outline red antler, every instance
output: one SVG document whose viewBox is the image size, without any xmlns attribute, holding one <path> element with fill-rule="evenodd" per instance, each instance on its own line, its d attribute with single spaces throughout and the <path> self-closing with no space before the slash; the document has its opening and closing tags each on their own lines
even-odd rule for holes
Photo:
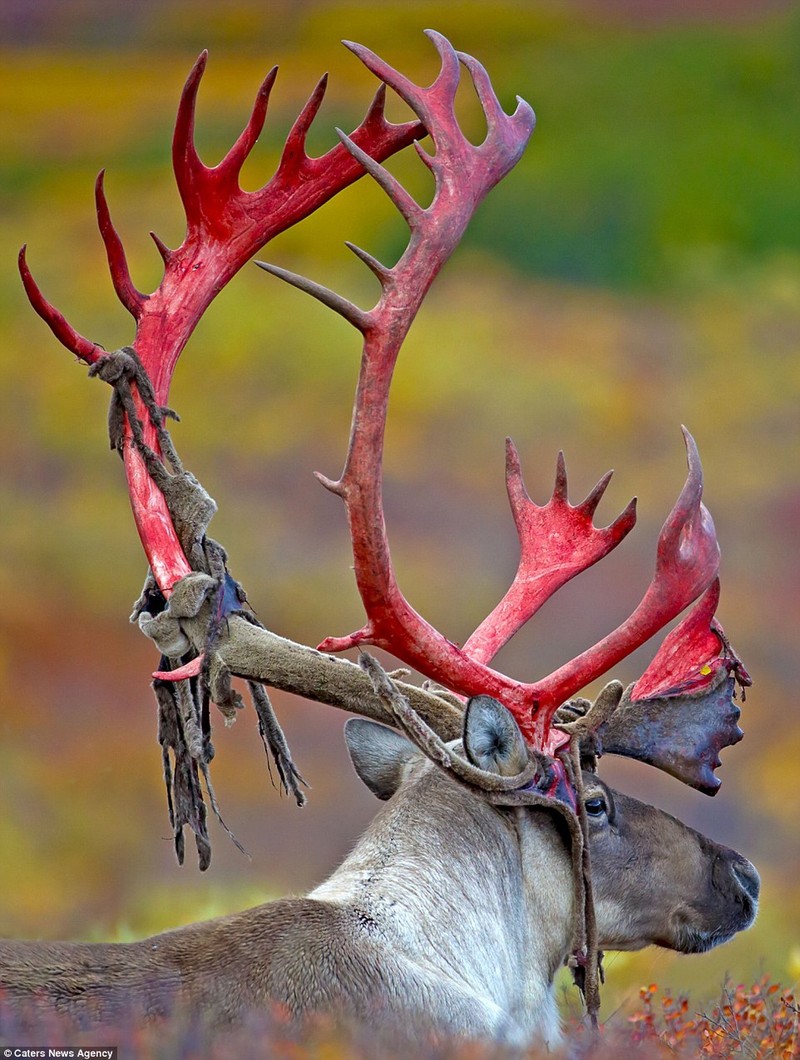
<svg viewBox="0 0 800 1060">
<path fill-rule="evenodd" d="M 535 697 L 542 703 L 559 705 L 591 680 L 599 676 L 650 638 L 703 593 L 716 578 L 719 565 L 719 551 L 713 522 L 708 511 L 702 503 L 702 470 L 696 445 L 688 431 L 684 428 L 689 470 L 685 486 L 659 534 L 655 573 L 642 601 L 626 621 L 595 645 L 535 685 Z"/>
<path fill-rule="evenodd" d="M 322 102 L 327 80 L 321 79 L 289 133 L 277 171 L 264 187 L 252 193 L 240 189 L 239 174 L 261 131 L 277 69 L 271 70 L 259 89 L 250 118 L 238 139 L 220 164 L 211 169 L 201 162 L 193 141 L 195 102 L 208 53 L 202 53 L 189 75 L 181 96 L 173 142 L 173 167 L 187 222 L 186 238 L 174 251 L 152 234 L 165 266 L 163 280 L 155 292 L 147 296 L 136 290 L 129 272 L 122 243 L 111 221 L 100 173 L 96 186 L 97 216 L 115 292 L 136 321 L 136 336 L 132 347 L 151 383 L 156 406 L 166 406 L 170 382 L 177 360 L 199 319 L 214 297 L 251 256 L 275 235 L 296 223 L 365 173 L 361 161 L 341 143 L 320 158 L 310 158 L 305 151 L 306 134 Z M 177 536 L 167 506 L 131 440 L 130 416 L 125 416 L 123 452 L 134 517 L 155 578 L 165 595 L 191 569 Z M 384 91 L 382 86 L 364 120 L 351 137 L 364 156 L 383 160 L 425 133 L 419 123 L 389 124 L 383 113 Z M 92 366 L 107 356 L 104 348 L 80 335 L 44 297 L 28 269 L 23 246 L 18 263 L 25 288 L 32 305 L 63 345 Z M 158 455 L 159 435 L 134 381 L 132 402 L 143 429 L 143 442 Z"/>
<path fill-rule="evenodd" d="M 488 663 L 557 589 L 608 554 L 633 528 L 636 518 L 636 500 L 632 500 L 623 513 L 606 529 L 596 529 L 593 524 L 593 516 L 613 473 L 608 472 L 579 506 L 570 506 L 567 496 L 567 477 L 563 453 L 559 453 L 554 492 L 548 504 L 540 507 L 529 498 L 523 482 L 518 453 L 512 441 L 507 438 L 506 477 L 508 494 L 520 541 L 521 555 L 517 573 L 511 587 L 501 601 L 464 644 L 464 651 L 472 657 Z"/>
<path fill-rule="evenodd" d="M 689 467 L 688 481 L 659 538 L 656 573 L 644 599 L 628 621 L 599 643 L 546 678 L 531 684 L 514 681 L 486 665 L 501 647 L 561 585 L 604 556 L 621 541 L 636 521 L 633 501 L 608 529 L 595 529 L 591 519 L 608 482 L 607 475 L 577 508 L 567 502 L 565 469 L 560 457 L 554 496 L 544 508 L 533 504 L 524 491 L 516 450 L 509 444 L 507 463 L 508 490 L 521 544 L 521 560 L 514 584 L 498 606 L 461 649 L 424 621 L 400 592 L 391 562 L 382 507 L 381 466 L 389 387 L 400 347 L 431 283 L 459 241 L 480 200 L 517 162 L 534 127 L 533 111 L 521 100 L 511 117 L 501 110 L 484 69 L 471 57 L 454 51 L 445 38 L 429 32 L 443 62 L 440 74 L 429 88 L 418 88 L 364 47 L 348 45 L 376 75 L 396 90 L 420 118 L 436 144 L 433 158 L 416 148 L 436 180 L 431 206 L 423 210 L 385 169 L 369 158 L 345 135 L 342 141 L 390 196 L 411 229 L 408 247 L 394 268 L 387 268 L 360 248 L 350 246 L 381 282 L 382 294 L 374 309 L 365 312 L 334 292 L 275 266 L 257 263 L 337 311 L 363 334 L 364 345 L 348 455 L 341 479 L 321 481 L 345 500 L 353 545 L 356 578 L 367 616 L 365 627 L 345 637 L 325 639 L 320 650 L 338 651 L 366 643 L 382 646 L 429 677 L 462 695 L 491 694 L 512 710 L 529 739 L 548 750 L 564 739 L 550 728 L 557 707 L 653 635 L 707 589 L 717 574 L 718 552 L 711 518 L 701 503 L 702 475 L 695 444 L 686 432 Z M 454 102 L 461 62 L 470 72 L 487 119 L 488 135 L 479 147 L 467 142 L 454 115 Z"/>
</svg>

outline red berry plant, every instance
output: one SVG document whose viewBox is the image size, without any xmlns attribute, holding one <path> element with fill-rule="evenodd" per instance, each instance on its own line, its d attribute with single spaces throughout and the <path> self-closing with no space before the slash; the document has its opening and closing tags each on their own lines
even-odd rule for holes
<svg viewBox="0 0 800 1060">
<path fill-rule="evenodd" d="M 665 990 L 660 996 L 656 983 L 640 989 L 641 1005 L 629 1018 L 632 1029 L 632 1042 L 642 1046 L 663 1045 L 668 1053 L 693 1056 L 767 1058 L 778 1060 L 791 1060 L 800 1056 L 800 1008 L 794 994 L 771 982 L 766 975 L 751 986 L 724 984 L 719 1002 L 708 1012 L 695 1012 L 688 998 Z"/>
</svg>

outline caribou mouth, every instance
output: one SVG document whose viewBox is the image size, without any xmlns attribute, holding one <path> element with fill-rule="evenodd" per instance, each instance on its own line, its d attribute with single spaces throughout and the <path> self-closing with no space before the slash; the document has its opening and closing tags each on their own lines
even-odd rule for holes
<svg viewBox="0 0 800 1060">
<path fill-rule="evenodd" d="M 686 954 L 706 952 L 730 940 L 738 933 L 750 927 L 755 920 L 758 907 L 758 896 L 760 888 L 760 878 L 752 865 L 742 859 L 747 868 L 740 871 L 739 865 L 732 866 L 732 874 L 738 886 L 738 893 L 732 896 L 737 911 L 722 925 L 717 925 L 713 930 L 705 930 L 694 923 L 689 923 L 681 917 L 673 924 L 673 936 L 671 940 L 658 940 L 657 944 Z"/>
</svg>

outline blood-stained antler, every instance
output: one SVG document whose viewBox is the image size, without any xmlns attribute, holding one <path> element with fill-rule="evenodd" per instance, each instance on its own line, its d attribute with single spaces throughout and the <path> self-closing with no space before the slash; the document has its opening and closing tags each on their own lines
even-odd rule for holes
<svg viewBox="0 0 800 1060">
<path fill-rule="evenodd" d="M 470 57 L 455 51 L 441 35 L 429 33 L 441 57 L 441 72 L 429 88 L 418 88 L 367 49 L 349 44 L 366 65 L 408 103 L 429 131 L 437 151 L 432 158 L 417 145 L 417 152 L 436 178 L 432 203 L 424 210 L 380 164 L 366 158 L 347 136 L 341 139 L 393 200 L 411 230 L 408 248 L 394 267 L 387 268 L 360 248 L 350 246 L 381 282 L 381 299 L 367 312 L 328 289 L 270 264 L 258 264 L 336 310 L 363 334 L 363 353 L 347 460 L 340 480 L 320 479 L 345 502 L 352 540 L 357 583 L 367 615 L 366 625 L 348 636 L 326 638 L 319 649 L 334 652 L 367 643 L 381 647 L 463 697 L 489 693 L 513 712 L 528 739 L 539 748 L 552 751 L 564 738 L 551 727 L 557 707 L 656 633 L 708 589 L 718 574 L 718 550 L 712 521 L 702 503 L 702 472 L 693 438 L 685 431 L 689 468 L 687 482 L 659 537 L 655 575 L 640 605 L 625 623 L 587 651 L 536 683 L 517 682 L 488 666 L 495 654 L 561 585 L 606 555 L 631 529 L 635 520 L 634 502 L 605 530 L 593 527 L 593 516 L 610 476 L 603 478 L 582 504 L 572 507 L 567 500 L 565 466 L 560 457 L 553 497 L 543 508 L 534 504 L 525 492 L 516 451 L 509 442 L 507 457 L 508 492 L 520 539 L 521 559 L 514 583 L 502 601 L 461 648 L 436 631 L 412 608 L 399 589 L 391 561 L 382 504 L 381 467 L 389 388 L 400 347 L 430 285 L 458 243 L 481 198 L 514 166 L 533 130 L 533 113 L 522 100 L 512 116 L 501 110 L 484 69 Z M 484 143 L 474 147 L 461 132 L 453 109 L 461 62 L 474 82 L 488 123 Z"/>
<path fill-rule="evenodd" d="M 277 68 L 272 68 L 259 89 L 250 118 L 232 148 L 214 169 L 203 165 L 194 146 L 194 118 L 197 93 L 208 55 L 204 51 L 195 63 L 182 92 L 173 139 L 173 167 L 188 226 L 184 242 L 174 251 L 151 233 L 164 262 L 164 276 L 157 290 L 148 296 L 138 291 L 131 280 L 122 243 L 109 215 L 101 171 L 96 184 L 97 215 L 115 291 L 136 322 L 136 337 L 131 347 L 152 387 L 152 400 L 146 408 L 139 383 L 133 378 L 132 407 L 126 410 L 122 450 L 136 525 L 155 578 L 165 595 L 192 569 L 173 525 L 173 519 L 138 447 L 130 444 L 133 413 L 142 424 L 142 443 L 158 455 L 162 441 L 152 414 L 167 404 L 170 381 L 178 358 L 203 312 L 236 272 L 274 236 L 292 226 L 365 173 L 361 162 L 340 144 L 318 159 L 307 156 L 305 148 L 306 134 L 323 101 L 327 79 L 321 79 L 289 132 L 277 171 L 264 188 L 250 193 L 239 186 L 239 174 L 263 127 Z M 366 116 L 351 138 L 368 157 L 384 159 L 425 133 L 417 121 L 393 126 L 383 116 L 385 87 L 381 86 Z M 80 335 L 45 298 L 28 270 L 24 246 L 19 255 L 20 272 L 31 303 L 62 344 L 90 365 L 101 364 L 108 355 L 102 347 Z"/>
<path fill-rule="evenodd" d="M 341 134 L 344 143 L 387 193 L 407 223 L 411 232 L 408 247 L 393 269 L 385 267 L 360 248 L 350 247 L 377 276 L 383 292 L 376 306 L 367 313 L 330 290 L 274 266 L 261 263 L 262 267 L 314 296 L 346 318 L 363 334 L 364 346 L 348 455 L 342 476 L 337 482 L 322 478 L 323 483 L 345 500 L 353 544 L 356 578 L 368 618 L 364 628 L 346 637 L 326 639 L 319 649 L 334 652 L 362 644 L 379 645 L 442 684 L 462 694 L 488 693 L 511 705 L 519 685 L 471 658 L 422 619 L 403 597 L 393 571 L 383 517 L 381 471 L 384 436 L 390 384 L 400 347 L 434 278 L 458 244 L 478 204 L 519 159 L 534 127 L 533 110 L 522 100 L 511 117 L 502 111 L 484 69 L 473 58 L 458 52 L 439 34 L 429 32 L 442 61 L 440 74 L 429 88 L 417 87 L 367 49 L 351 43 L 347 45 L 414 110 L 433 138 L 436 152 L 432 157 L 417 145 L 418 154 L 434 175 L 436 189 L 430 206 L 424 210 L 382 166 L 367 158 L 351 139 Z M 454 104 L 460 76 L 460 63 L 469 69 L 488 123 L 487 139 L 476 147 L 465 138 L 455 117 Z"/>
<path fill-rule="evenodd" d="M 518 453 L 512 441 L 507 439 L 506 479 L 509 498 L 520 542 L 520 559 L 517 573 L 509 591 L 465 643 L 463 650 L 472 657 L 488 663 L 511 638 L 561 586 L 608 554 L 634 526 L 636 517 L 636 500 L 632 500 L 623 513 L 606 529 L 596 529 L 593 524 L 593 516 L 611 478 L 611 471 L 605 475 L 580 505 L 571 506 L 567 498 L 567 476 L 563 453 L 559 454 L 554 492 L 547 506 L 538 506 L 529 498 L 523 482 Z"/>
</svg>

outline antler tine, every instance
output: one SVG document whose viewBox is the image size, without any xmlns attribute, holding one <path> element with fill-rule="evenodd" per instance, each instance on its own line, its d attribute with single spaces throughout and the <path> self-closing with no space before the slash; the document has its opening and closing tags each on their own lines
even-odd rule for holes
<svg viewBox="0 0 800 1060">
<path fill-rule="evenodd" d="M 496 120 L 504 114 L 487 71 L 479 61 L 467 53 L 459 51 L 455 53 L 458 59 L 469 72 L 481 105 L 489 123 L 487 130 L 487 141 L 498 129 L 502 128 L 502 124 Z M 526 105 L 520 97 L 516 97 L 518 101 L 518 109 L 520 104 Z"/>
<path fill-rule="evenodd" d="M 198 213 L 195 202 L 197 178 L 204 168 L 194 144 L 194 124 L 197 96 L 199 85 L 206 67 L 208 58 L 208 51 L 204 49 L 198 57 L 188 76 L 181 93 L 173 136 L 172 155 L 174 176 L 189 225 Z"/>
<path fill-rule="evenodd" d="M 352 138 L 337 128 L 337 134 L 348 151 L 364 168 L 386 193 L 408 224 L 412 232 L 419 226 L 424 211 L 402 185 L 385 167 L 374 160 L 354 142 Z"/>
<path fill-rule="evenodd" d="M 419 117 L 424 118 L 421 112 L 420 95 L 423 90 L 368 48 L 358 43 L 343 39 L 342 44 L 360 59 L 363 64 L 384 84 L 392 88 L 412 109 Z"/>
<path fill-rule="evenodd" d="M 104 189 L 105 170 L 101 170 L 96 180 L 95 189 L 96 211 L 100 233 L 106 249 L 109 270 L 115 291 L 120 301 L 137 321 L 139 318 L 147 299 L 134 285 L 131 277 L 123 244 L 119 235 L 112 221 Z"/>
<path fill-rule="evenodd" d="M 188 234 L 174 251 L 152 235 L 166 267 L 159 287 L 149 297 L 137 291 L 130 277 L 123 244 L 111 220 L 100 173 L 96 187 L 97 213 L 115 292 L 136 320 L 136 336 L 131 348 L 152 385 L 154 406 L 165 407 L 175 365 L 196 324 L 214 297 L 248 259 L 275 235 L 303 219 L 365 172 L 356 159 L 340 144 L 316 160 L 305 156 L 304 134 L 319 108 L 325 83 L 319 83 L 290 132 L 280 168 L 265 186 L 255 193 L 241 190 L 238 181 L 240 171 L 263 126 L 277 69 L 270 70 L 260 86 L 249 119 L 228 153 L 214 169 L 202 164 L 194 143 L 195 102 L 208 55 L 204 51 L 195 63 L 182 90 L 173 137 L 173 167 L 186 218 Z M 143 545 L 161 589 L 169 596 L 173 585 L 191 569 L 178 540 L 166 503 L 143 461 L 126 412 L 124 422 L 125 443 L 122 447 L 133 511 Z M 395 125 L 387 122 L 378 98 L 353 136 L 361 149 L 383 160 L 425 133 L 418 121 Z M 43 296 L 26 265 L 24 247 L 18 265 L 29 300 L 61 342 L 91 366 L 107 355 L 103 348 L 80 335 Z M 141 444 L 159 458 L 159 434 L 134 378 L 131 385 L 132 409 L 141 424 Z"/>
<path fill-rule="evenodd" d="M 88 364 L 94 364 L 106 351 L 97 344 L 87 339 L 74 329 L 60 312 L 46 299 L 31 273 L 27 263 L 27 245 L 23 245 L 18 254 L 18 267 L 26 294 L 34 310 L 47 324 L 60 343 Z"/>
<path fill-rule="evenodd" d="M 344 245 L 361 260 L 372 272 L 376 277 L 380 283 L 383 289 L 391 278 L 391 270 L 372 255 L 362 248 L 346 240 Z M 419 145 L 415 143 L 415 148 Z"/>
<path fill-rule="evenodd" d="M 510 437 L 507 441 L 507 484 L 510 477 L 519 482 L 520 492 L 527 497 L 527 491 L 522 480 L 521 465 L 516 449 Z M 568 495 L 568 482 L 565 459 L 563 450 L 558 450 L 555 482 L 553 496 L 566 501 Z M 509 474 L 508 457 L 512 449 L 516 458 L 512 463 L 511 474 Z"/>
<path fill-rule="evenodd" d="M 274 66 L 267 74 L 258 90 L 250 116 L 243 130 L 229 151 L 215 169 L 227 171 L 230 181 L 237 186 L 242 167 L 256 144 L 264 126 L 271 92 L 278 74 L 278 67 Z"/>
<path fill-rule="evenodd" d="M 613 476 L 613 471 L 609 470 L 598 482 L 593 488 L 587 496 L 577 507 L 589 515 L 594 515 L 601 500 Z M 629 508 L 633 508 L 635 517 L 636 498 L 633 498 L 623 513 L 627 512 Z"/>
<path fill-rule="evenodd" d="M 454 103 L 460 80 L 459 55 L 446 37 L 437 31 L 430 29 L 424 31 L 425 35 L 432 41 L 439 55 L 441 62 L 441 67 L 438 75 L 428 90 L 431 99 L 437 98 L 452 107 Z M 504 112 L 500 111 L 496 118 L 504 117 Z"/>
<path fill-rule="evenodd" d="M 365 331 L 370 323 L 370 315 L 361 310 L 351 302 L 330 289 L 298 274 L 266 262 L 254 261 L 258 267 L 315 298 L 323 304 L 338 313 L 360 331 Z"/>
<path fill-rule="evenodd" d="M 362 125 L 366 126 L 374 121 L 379 123 L 385 121 L 386 84 L 382 82 L 378 85 Z"/>
<path fill-rule="evenodd" d="M 563 453 L 558 454 L 555 484 L 551 500 L 544 506 L 536 505 L 529 496 L 523 482 L 518 452 L 511 439 L 507 439 L 506 464 L 507 490 L 520 543 L 520 559 L 517 572 L 510 588 L 501 601 L 464 644 L 465 653 L 487 664 L 559 588 L 613 550 L 632 529 L 636 520 L 636 503 L 635 498 L 611 525 L 603 529 L 593 526 L 593 515 L 611 477 L 611 471 L 605 475 L 580 505 L 569 504 L 566 468 Z"/>
<path fill-rule="evenodd" d="M 327 72 L 321 77 L 292 126 L 285 143 L 278 170 L 278 174 L 297 171 L 307 159 L 305 148 L 307 134 L 323 102 L 327 90 L 328 78 Z"/>
</svg>

